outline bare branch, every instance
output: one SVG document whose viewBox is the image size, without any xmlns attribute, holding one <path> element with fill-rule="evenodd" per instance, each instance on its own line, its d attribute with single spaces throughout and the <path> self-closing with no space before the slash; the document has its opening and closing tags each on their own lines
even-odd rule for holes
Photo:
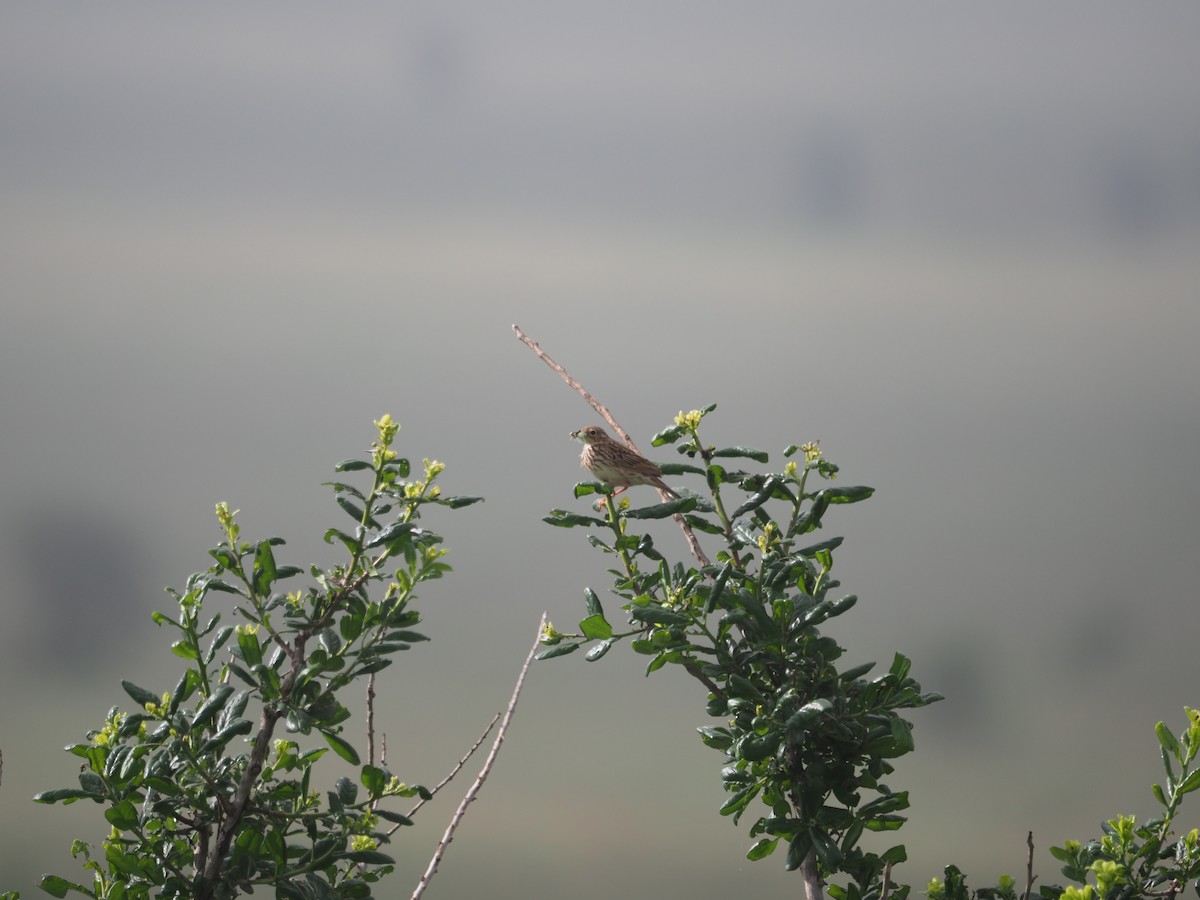
<svg viewBox="0 0 1200 900">
<path fill-rule="evenodd" d="M 1022 900 L 1030 900 L 1031 895 L 1035 878 L 1033 871 L 1034 844 L 1031 830 L 1027 835 L 1027 845 L 1028 849 L 1027 856 L 1027 883 Z"/>
<path fill-rule="evenodd" d="M 452 780 L 481 745 L 501 717 L 501 713 L 496 713 L 491 721 L 475 743 L 444 778 L 434 787 L 430 791 L 431 798 Z M 428 800 L 422 798 L 405 815 L 411 819 Z M 389 836 L 402 826 L 397 824 L 386 832 Z"/>
<path fill-rule="evenodd" d="M 824 900 L 823 883 L 817 863 L 815 849 L 810 847 L 809 851 L 799 867 L 803 880 L 807 900 Z"/>
<path fill-rule="evenodd" d="M 881 889 L 880 900 L 887 900 L 891 885 L 891 874 L 892 864 L 889 860 L 885 865 L 883 872 Z"/>
<path fill-rule="evenodd" d="M 540 643 L 540 638 L 546 625 L 548 614 L 544 612 L 534 641 L 521 669 L 505 712 L 490 751 L 476 778 L 453 815 L 450 822 L 412 896 L 412 900 L 420 898 L 434 875 L 469 804 L 474 800 L 489 774 L 496 759 L 515 710 L 528 671 Z"/>
<path fill-rule="evenodd" d="M 367 706 L 367 717 L 368 764 L 375 765 L 375 724 L 374 719 L 375 681 L 375 673 L 371 672 L 368 677 L 366 694 Z"/>
<path fill-rule="evenodd" d="M 608 408 L 595 399 L 590 393 L 559 364 L 545 353 L 537 342 L 528 337 L 515 323 L 512 327 L 519 340 L 526 344 L 539 358 L 562 377 L 564 381 L 595 409 L 621 438 L 630 449 L 641 454 L 635 442 L 614 418 Z M 673 516 L 684 534 L 692 554 L 702 566 L 712 565 L 703 551 L 693 531 L 681 514 Z M 665 502 L 670 499 L 669 495 L 659 489 L 660 498 Z"/>
</svg>

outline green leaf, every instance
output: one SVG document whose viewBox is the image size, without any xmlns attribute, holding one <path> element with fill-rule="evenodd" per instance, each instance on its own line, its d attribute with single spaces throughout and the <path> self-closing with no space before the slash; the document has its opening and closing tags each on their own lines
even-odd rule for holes
<svg viewBox="0 0 1200 900">
<path fill-rule="evenodd" d="M 660 469 L 664 475 L 676 475 L 691 474 L 704 475 L 707 471 L 703 468 L 680 462 L 665 462 L 660 465 Z"/>
<path fill-rule="evenodd" d="M 329 528 L 324 536 L 324 540 L 327 544 L 331 544 L 334 537 L 338 538 L 351 553 L 357 553 L 361 548 L 359 542 L 354 538 L 342 531 L 336 528 Z"/>
<path fill-rule="evenodd" d="M 819 492 L 818 496 L 823 495 L 829 503 L 838 504 L 852 503 L 867 499 L 875 492 L 874 488 L 863 486 L 849 486 L 841 488 L 827 488 Z"/>
<path fill-rule="evenodd" d="M 709 534 L 719 535 L 725 533 L 719 525 L 699 516 L 691 515 L 685 515 L 685 520 L 689 526 L 698 531 Z"/>
<path fill-rule="evenodd" d="M 899 829 L 906 822 L 906 817 L 888 814 L 876 817 L 864 823 L 866 829 L 875 832 L 894 831 Z"/>
<path fill-rule="evenodd" d="M 402 814 L 380 808 L 376 808 L 373 813 L 381 818 L 393 823 L 408 826 L 414 824 L 412 819 Z"/>
<path fill-rule="evenodd" d="M 372 765 L 366 765 L 362 767 L 360 778 L 361 782 L 373 799 L 378 798 L 383 792 L 388 780 L 386 773 L 381 769 Z"/>
<path fill-rule="evenodd" d="M 671 425 L 661 430 L 653 436 L 651 442 L 652 446 L 660 446 L 673 443 L 682 436 L 688 433 L 685 427 L 678 425 Z"/>
<path fill-rule="evenodd" d="M 692 496 L 678 498 L 667 502 L 647 507 L 626 510 L 622 513 L 623 517 L 633 519 L 662 519 L 681 512 L 686 512 L 695 509 L 698 504 L 697 498 Z"/>
<path fill-rule="evenodd" d="M 126 693 L 140 706 L 144 707 L 148 704 L 158 704 L 160 701 L 160 697 L 152 692 L 140 687 L 132 682 L 122 680 L 121 684 Z"/>
<path fill-rule="evenodd" d="M 599 486 L 598 482 L 579 482 L 574 487 L 573 492 L 575 497 L 578 498 L 596 493 Z"/>
<path fill-rule="evenodd" d="M 607 653 L 615 641 L 610 639 L 599 642 L 589 649 L 585 655 L 585 659 L 590 662 L 599 660 Z"/>
<path fill-rule="evenodd" d="M 537 654 L 536 659 L 540 660 L 544 660 L 566 655 L 571 653 L 579 649 L 581 643 L 575 642 L 565 642 L 553 646 L 548 649 Z"/>
<path fill-rule="evenodd" d="M 340 854 L 339 853 L 338 858 L 361 864 L 374 865 L 389 865 L 394 864 L 395 860 L 391 857 L 377 851 L 352 851 Z"/>
<path fill-rule="evenodd" d="M 630 617 L 634 620 L 650 624 L 667 626 L 688 624 L 691 620 L 685 615 L 659 606 L 652 605 L 644 607 L 635 607 L 630 610 Z"/>
<path fill-rule="evenodd" d="M 799 868 L 806 858 L 811 847 L 811 839 L 807 831 L 794 836 L 789 842 L 788 851 L 785 867 L 787 871 L 794 871 Z"/>
<path fill-rule="evenodd" d="M 598 615 L 603 616 L 603 610 L 599 599 L 595 592 L 590 588 L 585 588 L 584 592 L 587 612 L 589 616 L 593 616 Z"/>
<path fill-rule="evenodd" d="M 368 525 L 372 527 L 378 527 L 377 523 L 369 517 L 365 516 L 364 510 L 356 504 L 344 497 L 339 496 L 335 498 L 338 505 L 353 519 L 357 522 Z"/>
<path fill-rule="evenodd" d="M 255 591 L 259 596 L 265 596 L 270 593 L 270 587 L 276 577 L 277 569 L 270 543 L 266 541 L 262 541 L 257 545 L 253 567 L 253 583 Z"/>
<path fill-rule="evenodd" d="M 138 823 L 138 814 L 135 806 L 128 798 L 123 800 L 106 810 L 104 816 L 108 822 L 118 829 L 125 831 L 135 828 Z"/>
<path fill-rule="evenodd" d="M 770 499 L 775 490 L 782 482 L 776 476 L 769 476 L 760 490 L 735 509 L 730 518 L 737 519 L 743 515 L 760 507 Z"/>
<path fill-rule="evenodd" d="M 1160 721 L 1155 727 L 1156 735 L 1163 749 L 1167 751 L 1177 758 L 1179 758 L 1179 746 L 1175 738 L 1165 724 Z"/>
<path fill-rule="evenodd" d="M 410 522 L 396 522 L 380 531 L 370 540 L 363 545 L 367 548 L 371 548 L 395 542 L 402 538 L 409 538 L 416 525 Z M 399 548 L 393 548 L 394 551 Z"/>
<path fill-rule="evenodd" d="M 64 898 L 70 890 L 95 898 L 95 893 L 79 884 L 67 880 L 55 875 L 44 875 L 38 886 L 45 892 L 55 897 Z"/>
<path fill-rule="evenodd" d="M 208 725 L 218 714 L 235 690 L 233 686 L 228 684 L 219 684 L 211 695 L 204 701 L 194 715 L 190 728 L 194 732 Z"/>
<path fill-rule="evenodd" d="M 552 509 L 549 515 L 543 517 L 542 521 L 554 526 L 567 528 L 579 526 L 606 526 L 606 522 L 596 517 L 580 515 L 559 509 Z"/>
<path fill-rule="evenodd" d="M 831 551 L 839 546 L 843 543 L 844 538 L 839 536 L 801 549 L 795 552 L 800 556 L 810 558 L 814 557 L 820 553 Z"/>
<path fill-rule="evenodd" d="M 341 472 L 367 470 L 372 468 L 372 462 L 359 459 L 347 459 L 335 466 L 335 471 Z"/>
<path fill-rule="evenodd" d="M 453 509 L 462 508 L 479 502 L 483 502 L 485 498 L 478 496 L 455 496 L 451 497 L 438 498 L 435 502 Z"/>
<path fill-rule="evenodd" d="M 171 644 L 171 652 L 182 658 L 195 661 L 200 659 L 200 653 L 194 646 L 184 640 L 180 640 Z"/>
<path fill-rule="evenodd" d="M 714 450 L 711 455 L 714 457 L 741 457 L 750 458 L 764 464 L 769 461 L 769 453 L 749 447 L 737 446 Z"/>
<path fill-rule="evenodd" d="M 612 637 L 613 632 L 612 627 L 601 613 L 586 618 L 578 624 L 585 637 L 591 640 L 605 640 Z"/>
<path fill-rule="evenodd" d="M 775 850 L 780 838 L 762 838 L 752 846 L 746 855 L 748 860 L 755 861 L 760 860 L 772 854 Z"/>
<path fill-rule="evenodd" d="M 213 557 L 218 563 L 221 569 L 226 570 L 238 568 L 238 560 L 236 555 L 227 548 L 223 547 L 219 547 L 209 551 L 209 555 Z"/>
<path fill-rule="evenodd" d="M 98 801 L 103 800 L 103 793 L 82 789 L 63 788 L 61 789 L 53 789 L 40 792 L 33 797 L 34 802 L 46 804 L 51 804 L 60 802 L 67 805 L 81 799 L 90 799 Z"/>
<path fill-rule="evenodd" d="M 356 750 L 347 742 L 337 735 L 322 730 L 321 733 L 327 742 L 337 755 L 356 766 L 360 764 L 360 759 Z"/>
<path fill-rule="evenodd" d="M 1176 797 L 1200 789 L 1200 768 L 1189 773 L 1176 787 Z"/>
</svg>

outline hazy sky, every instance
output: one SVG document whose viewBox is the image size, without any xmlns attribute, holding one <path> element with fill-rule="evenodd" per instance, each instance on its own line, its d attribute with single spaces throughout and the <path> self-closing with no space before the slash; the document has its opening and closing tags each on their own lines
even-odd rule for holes
<svg viewBox="0 0 1200 900">
<path fill-rule="evenodd" d="M 27 801 L 38 790 L 70 784 L 78 767 L 57 749 L 84 736 L 123 695 L 120 678 L 165 690 L 179 673 L 151 616 L 216 543 L 215 501 L 240 507 L 247 535 L 284 535 L 294 564 L 335 558 L 319 537 L 342 516 L 323 486 L 337 461 L 365 450 L 383 411 L 401 421 L 404 453 L 446 460 L 446 489 L 489 499 L 428 523 L 446 536 L 456 573 L 421 596 L 432 640 L 393 668 L 386 710 L 391 768 L 406 781 L 437 782 L 503 703 L 544 609 L 564 628 L 581 618 L 583 586 L 604 590 L 606 562 L 575 533 L 540 524 L 581 476 L 568 433 L 596 416 L 511 336 L 516 321 L 612 409 L 642 445 L 678 411 L 717 402 L 708 440 L 770 449 L 817 438 L 849 482 L 874 485 L 877 496 L 827 519 L 827 535 L 847 534 L 835 570 L 860 605 L 833 629 L 855 661 L 912 655 L 914 676 L 948 701 L 914 716 L 918 749 L 891 782 L 914 796 L 903 878 L 919 886 L 949 861 L 963 865 L 973 886 L 1023 867 L 1025 831 L 1034 829 L 1042 884 L 1061 880 L 1046 846 L 1095 835 L 1104 816 L 1154 813 L 1155 721 L 1181 728 L 1183 704 L 1198 704 L 1194 633 L 1200 310 L 1199 9 L 1193 4 L 717 4 L 518 4 L 6 4 L 0 14 L 0 557 L 6 627 L 0 630 L 1 889 L 32 890 L 41 871 L 78 876 L 69 841 L 104 836 L 99 807 L 43 808 Z M 573 658 L 538 665 L 498 766 L 443 864 L 443 896 L 624 896 L 749 894 L 793 897 L 801 887 L 777 859 L 748 864 L 745 833 L 717 816 L 721 757 L 698 742 L 705 697 L 677 672 L 642 678 L 643 660 L 622 649 L 595 666 Z M 393 875 L 394 896 L 407 896 L 467 782 L 450 790 L 393 849 L 409 874 Z M 685 553 L 668 528 L 656 543 Z"/>
</svg>

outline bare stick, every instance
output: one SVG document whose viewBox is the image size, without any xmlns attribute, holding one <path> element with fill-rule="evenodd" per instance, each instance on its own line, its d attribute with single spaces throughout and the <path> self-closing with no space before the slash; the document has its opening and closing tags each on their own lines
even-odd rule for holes
<svg viewBox="0 0 1200 900">
<path fill-rule="evenodd" d="M 889 860 L 885 865 L 883 872 L 880 900 L 887 900 L 891 885 L 891 872 L 892 864 Z"/>
<path fill-rule="evenodd" d="M 1033 871 L 1034 841 L 1033 843 L 1032 830 L 1027 833 L 1027 845 L 1028 849 L 1027 856 L 1027 884 L 1023 896 L 1023 900 L 1030 900 L 1030 898 L 1035 878 Z"/>
<path fill-rule="evenodd" d="M 375 682 L 375 672 L 369 674 L 366 693 L 367 705 L 367 727 L 368 749 L 368 764 L 375 765 L 375 739 L 374 716 Z"/>
<path fill-rule="evenodd" d="M 483 743 L 487 736 L 500 718 L 501 713 L 496 713 L 487 727 L 478 739 L 447 775 L 434 787 L 429 792 L 431 798 L 451 781 L 464 766 L 469 759 Z M 428 800 L 422 798 L 405 815 L 411 819 Z M 401 827 L 399 823 L 386 832 L 389 836 Z"/>
<path fill-rule="evenodd" d="M 596 400 L 590 393 L 559 364 L 545 353 L 538 343 L 529 338 L 515 323 L 512 327 L 519 340 L 526 344 L 539 358 L 562 377 L 565 382 L 596 410 L 622 439 L 629 448 L 641 455 L 634 441 L 615 419 L 607 408 Z M 674 517 L 684 534 L 693 555 L 701 565 L 711 565 L 711 562 L 704 553 L 693 531 L 681 514 L 677 513 Z M 660 498 L 665 502 L 670 499 L 669 495 L 659 489 Z"/>
<path fill-rule="evenodd" d="M 820 875 L 815 853 L 815 849 L 811 848 L 800 865 L 800 870 L 804 884 L 806 900 L 824 900 L 823 881 Z"/>
<path fill-rule="evenodd" d="M 504 739 L 507 728 L 512 718 L 529 668 L 540 643 L 540 637 L 547 623 L 548 613 L 544 612 L 533 644 L 521 669 L 508 705 L 489 753 L 475 780 L 467 792 L 452 818 L 413 894 L 411 900 L 418 900 L 438 869 L 439 864 L 469 804 L 474 800 L 491 770 Z"/>
</svg>

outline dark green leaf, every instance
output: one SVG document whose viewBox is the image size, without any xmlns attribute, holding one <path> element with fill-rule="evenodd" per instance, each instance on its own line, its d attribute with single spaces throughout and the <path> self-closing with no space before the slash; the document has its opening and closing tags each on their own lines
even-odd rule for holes
<svg viewBox="0 0 1200 900">
<path fill-rule="evenodd" d="M 395 860 L 391 857 L 377 851 L 353 851 L 339 854 L 339 858 L 347 860 L 355 863 L 371 865 L 389 865 L 394 864 Z"/>
<path fill-rule="evenodd" d="M 714 457 L 740 457 L 751 458 L 761 463 L 766 463 L 770 460 L 767 452 L 747 447 L 737 446 L 714 450 L 711 455 Z"/>
<path fill-rule="evenodd" d="M 331 544 L 334 537 L 338 538 L 351 553 L 357 553 L 361 548 L 357 540 L 344 532 L 336 528 L 329 528 L 324 536 L 325 542 Z"/>
<path fill-rule="evenodd" d="M 770 499 L 775 490 L 781 483 L 777 477 L 769 476 L 760 490 L 740 505 L 731 515 L 731 519 L 737 519 L 749 512 L 760 507 Z"/>
<path fill-rule="evenodd" d="M 664 475 L 677 475 L 690 474 L 705 475 L 706 469 L 681 462 L 665 462 L 660 465 L 660 469 Z"/>
<path fill-rule="evenodd" d="M 685 515 L 685 520 L 689 526 L 696 530 L 709 534 L 724 534 L 723 530 L 719 525 L 699 516 L 691 515 Z"/>
<path fill-rule="evenodd" d="M 839 536 L 801 549 L 795 552 L 800 556 L 811 558 L 820 553 L 830 551 L 843 544 L 844 538 Z"/>
<path fill-rule="evenodd" d="M 338 505 L 353 519 L 359 523 L 374 527 L 379 527 L 370 517 L 366 517 L 363 509 L 345 497 L 339 496 L 335 498 Z"/>
<path fill-rule="evenodd" d="M 376 808 L 373 813 L 381 818 L 393 823 L 408 826 L 413 824 L 413 820 L 407 816 L 392 811 Z"/>
<path fill-rule="evenodd" d="M 579 643 L 564 642 L 551 647 L 537 654 L 536 658 L 539 660 L 549 659 L 569 654 L 579 649 L 580 645 Z"/>
<path fill-rule="evenodd" d="M 589 616 L 599 615 L 603 616 L 603 610 L 599 599 L 595 592 L 590 588 L 585 588 L 584 591 L 587 612 Z"/>
<path fill-rule="evenodd" d="M 386 527 L 364 544 L 365 548 L 372 548 L 393 542 L 409 536 L 416 526 L 410 522 L 396 522 Z"/>
<path fill-rule="evenodd" d="M 462 508 L 479 502 L 483 502 L 484 498 L 477 496 L 456 496 L 452 497 L 437 498 L 436 502 L 452 509 Z"/>
<path fill-rule="evenodd" d="M 159 696 L 131 682 L 123 680 L 121 684 L 126 693 L 140 706 L 144 707 L 148 704 L 157 704 L 161 701 Z"/>
<path fill-rule="evenodd" d="M 807 831 L 796 835 L 790 840 L 785 867 L 787 871 L 795 871 L 803 863 L 811 848 L 811 839 Z"/>
<path fill-rule="evenodd" d="M 827 488 L 819 492 L 818 496 L 824 495 L 829 503 L 836 504 L 842 504 L 858 502 L 866 499 L 873 495 L 875 488 L 863 486 L 848 486 L 841 488 Z"/>
<path fill-rule="evenodd" d="M 691 621 L 686 615 L 658 606 L 635 607 L 630 610 L 630 617 L 637 621 L 655 625 L 663 625 L 667 626 L 687 624 Z"/>
<path fill-rule="evenodd" d="M 678 425 L 672 425 L 663 429 L 654 435 L 651 441 L 653 446 L 660 446 L 673 443 L 682 436 L 688 433 L 685 427 Z"/>
<path fill-rule="evenodd" d="M 557 509 L 553 509 L 548 516 L 543 517 L 542 521 L 557 527 L 598 526 L 606 526 L 606 522 L 596 517 L 580 515 Z"/>
<path fill-rule="evenodd" d="M 585 655 L 586 661 L 597 661 L 605 655 L 615 641 L 610 639 L 601 641 L 589 649 Z"/>
<path fill-rule="evenodd" d="M 368 461 L 359 459 L 348 459 L 336 465 L 334 470 L 340 472 L 365 470 L 372 468 L 372 463 Z"/>
<path fill-rule="evenodd" d="M 668 517 L 677 513 L 691 511 L 697 507 L 697 498 L 690 496 L 678 498 L 667 502 L 647 507 L 625 510 L 622 514 L 625 518 L 636 519 L 659 519 Z"/>
<path fill-rule="evenodd" d="M 61 802 L 68 805 L 79 799 L 90 799 L 100 801 L 104 794 L 86 789 L 61 788 L 63 789 L 53 789 L 40 792 L 33 797 L 34 802 L 49 804 Z"/>
</svg>

